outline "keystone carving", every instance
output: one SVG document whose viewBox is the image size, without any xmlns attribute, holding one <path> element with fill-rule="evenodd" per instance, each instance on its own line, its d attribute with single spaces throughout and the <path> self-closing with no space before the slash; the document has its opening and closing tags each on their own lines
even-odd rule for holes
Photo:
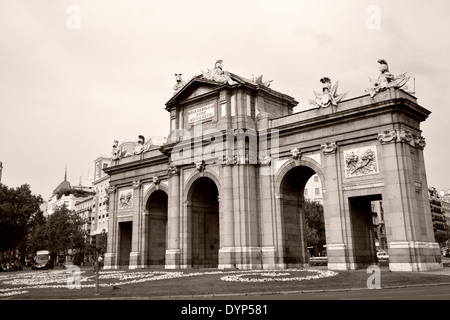
<svg viewBox="0 0 450 320">
<path fill-rule="evenodd" d="M 295 147 L 290 150 L 291 155 L 294 160 L 300 159 L 302 154 L 299 148 Z"/>
<path fill-rule="evenodd" d="M 199 161 L 195 163 L 196 167 L 196 168 L 199 172 L 203 172 L 205 169 L 205 165 L 204 161 Z"/>
<path fill-rule="evenodd" d="M 158 176 L 154 176 L 152 177 L 152 181 L 155 185 L 159 185 L 161 181 L 160 180 Z"/>
</svg>

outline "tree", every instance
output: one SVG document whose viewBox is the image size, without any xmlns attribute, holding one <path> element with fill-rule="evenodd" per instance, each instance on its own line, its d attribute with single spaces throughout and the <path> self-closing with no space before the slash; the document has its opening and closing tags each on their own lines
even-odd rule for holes
<svg viewBox="0 0 450 320">
<path fill-rule="evenodd" d="M 25 184 L 17 188 L 10 188 L 0 183 L 0 251 L 12 251 L 18 249 L 19 244 L 24 251 L 26 238 L 36 221 L 42 213 L 40 206 L 43 202 L 41 195 L 33 195 L 28 184 Z"/>
<path fill-rule="evenodd" d="M 70 249 L 82 250 L 84 246 L 85 233 L 83 232 L 82 227 L 85 222 L 80 216 L 73 211 L 68 210 L 64 204 L 62 207 L 56 209 L 52 215 L 48 217 L 46 225 L 46 237 L 47 249 L 51 251 L 53 254 L 60 255 L 66 255 Z"/>
<path fill-rule="evenodd" d="M 449 236 L 448 232 L 443 233 L 437 232 L 435 232 L 435 240 L 441 247 L 445 247 L 448 240 L 449 240 Z"/>
<path fill-rule="evenodd" d="M 318 202 L 313 201 L 305 200 L 304 208 L 305 212 L 306 220 L 307 246 L 322 246 L 326 244 L 323 206 Z"/>
</svg>

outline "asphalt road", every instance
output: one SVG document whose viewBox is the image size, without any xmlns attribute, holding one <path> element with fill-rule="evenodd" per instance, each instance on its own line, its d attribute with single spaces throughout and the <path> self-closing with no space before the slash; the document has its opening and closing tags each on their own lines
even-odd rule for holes
<svg viewBox="0 0 450 320">
<path fill-rule="evenodd" d="M 344 291 L 337 291 L 339 290 L 321 292 L 281 294 L 245 295 L 222 296 L 202 298 L 189 298 L 189 300 L 264 300 L 348 300 L 450 300 L 450 285 L 429 285 L 427 286 L 414 286 L 397 288 L 377 289 L 360 289 Z"/>
</svg>

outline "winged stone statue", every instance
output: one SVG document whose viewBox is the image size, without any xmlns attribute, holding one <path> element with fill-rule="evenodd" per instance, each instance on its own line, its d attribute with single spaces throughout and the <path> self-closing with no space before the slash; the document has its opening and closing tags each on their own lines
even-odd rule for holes
<svg viewBox="0 0 450 320">
<path fill-rule="evenodd" d="M 341 94 L 337 94 L 339 84 L 339 80 L 333 85 L 331 85 L 331 81 L 327 76 L 319 80 L 322 84 L 322 92 L 314 91 L 315 96 L 315 100 L 308 100 L 310 104 L 314 105 L 318 107 L 322 107 L 326 108 L 332 105 L 337 106 L 338 103 L 344 99 L 347 93 Z"/>
</svg>

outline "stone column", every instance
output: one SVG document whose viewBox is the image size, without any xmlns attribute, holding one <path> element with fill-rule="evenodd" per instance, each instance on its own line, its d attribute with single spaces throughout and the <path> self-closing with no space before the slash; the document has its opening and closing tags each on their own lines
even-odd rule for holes
<svg viewBox="0 0 450 320">
<path fill-rule="evenodd" d="M 234 164 L 228 160 L 227 156 L 223 156 L 225 157 L 222 169 L 222 179 L 223 183 L 222 190 L 222 195 L 220 201 L 221 206 L 220 219 L 220 223 L 221 227 L 220 232 L 220 237 L 221 247 L 219 250 L 219 269 L 236 268 L 235 253 L 234 230 L 234 224 L 233 185 L 233 181 L 231 165 Z"/>
<path fill-rule="evenodd" d="M 256 194 L 256 180 L 255 165 L 249 164 L 246 162 L 232 167 L 233 175 L 234 211 L 235 223 L 236 263 L 237 268 L 242 269 L 260 269 L 262 261 L 261 258 L 261 248 L 259 244 L 259 229 Z"/>
<path fill-rule="evenodd" d="M 409 131 L 391 130 L 377 135 L 382 145 L 382 152 L 381 163 L 385 169 L 384 174 L 385 186 L 383 192 L 383 205 L 385 209 L 385 217 L 388 240 L 389 267 L 391 271 L 424 271 L 442 268 L 441 256 L 439 252 L 439 247 L 430 232 L 422 230 L 431 224 L 431 214 L 429 205 L 424 205 L 419 201 L 425 194 L 422 184 L 426 185 L 425 169 L 423 166 L 422 150 L 425 146 L 423 138 L 419 136 L 414 139 Z"/>
<path fill-rule="evenodd" d="M 140 231 L 141 221 L 141 181 L 133 181 L 133 215 L 132 238 L 132 246 L 131 250 L 130 255 L 129 269 L 135 269 L 139 267 L 141 263 L 140 241 L 140 237 L 141 229 Z"/>
<path fill-rule="evenodd" d="M 149 266 L 148 262 L 149 256 L 149 249 L 148 245 L 149 239 L 149 212 L 145 207 L 142 209 L 141 218 L 141 251 L 140 249 L 141 255 L 141 268 L 148 268 Z M 144 207 L 147 204 L 143 204 Z"/>
<path fill-rule="evenodd" d="M 180 243 L 180 179 L 178 167 L 171 165 L 168 170 L 169 182 L 168 190 L 169 188 L 168 203 L 168 244 L 166 252 L 166 269 L 175 269 L 180 268 L 180 260 L 181 256 Z"/>
<path fill-rule="evenodd" d="M 105 254 L 104 269 L 117 269 L 118 267 L 117 259 L 118 245 L 118 228 L 116 207 L 117 201 L 117 194 L 115 186 L 111 186 L 107 189 L 108 197 L 108 213 L 109 215 L 108 220 L 107 251 Z"/>
<path fill-rule="evenodd" d="M 271 162 L 270 155 L 269 158 L 265 159 L 267 161 L 262 161 L 259 170 L 259 189 L 260 199 L 259 203 L 261 240 L 262 262 L 263 269 L 273 269 L 278 267 L 276 260 L 275 237 L 274 239 L 275 231 L 275 213 L 273 194 L 272 178 L 275 164 Z"/>
<path fill-rule="evenodd" d="M 323 203 L 324 209 L 328 264 L 329 270 L 343 270 L 356 269 L 356 265 L 352 265 L 349 260 L 348 245 L 346 242 L 345 234 L 350 227 L 350 222 L 346 214 L 343 197 L 341 169 L 343 166 L 336 142 L 329 142 L 321 145 L 321 153 L 322 171 L 325 177 L 325 181 L 322 181 L 323 191 Z"/>
</svg>

